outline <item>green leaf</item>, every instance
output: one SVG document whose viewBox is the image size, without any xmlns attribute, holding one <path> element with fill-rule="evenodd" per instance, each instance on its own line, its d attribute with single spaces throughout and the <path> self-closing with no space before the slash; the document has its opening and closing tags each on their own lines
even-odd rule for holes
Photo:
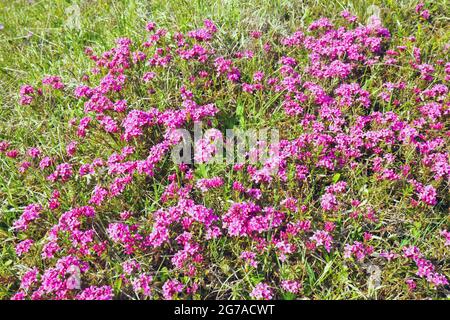
<svg viewBox="0 0 450 320">
<path fill-rule="evenodd" d="M 332 179 L 333 183 L 337 183 L 339 180 L 341 175 L 340 173 L 336 173 L 336 175 L 335 173 Z"/>
</svg>

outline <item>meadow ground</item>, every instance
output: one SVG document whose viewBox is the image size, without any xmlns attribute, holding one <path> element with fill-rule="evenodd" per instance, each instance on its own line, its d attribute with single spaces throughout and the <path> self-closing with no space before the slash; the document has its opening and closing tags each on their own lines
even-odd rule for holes
<svg viewBox="0 0 450 320">
<path fill-rule="evenodd" d="M 0 138 L 1 146 L 0 161 L 0 299 L 21 298 L 145 298 L 246 299 L 251 298 L 308 299 L 447 299 L 450 293 L 447 280 L 450 275 L 449 252 L 449 131 L 448 120 L 449 92 L 450 6 L 446 0 L 426 1 L 422 9 L 417 1 L 199 1 L 164 0 L 142 1 L 28 1 L 0 1 Z M 164 125 L 121 140 L 123 116 L 95 110 L 96 125 L 86 137 L 75 134 L 68 121 L 84 117 L 85 101 L 72 92 L 81 84 L 98 85 L 107 71 L 89 72 L 96 64 L 86 52 L 88 46 L 98 55 L 116 46 L 116 39 L 126 37 L 139 44 L 155 30 L 145 31 L 149 20 L 169 33 L 145 48 L 147 59 L 155 53 L 155 65 L 125 72 L 128 80 L 122 91 L 102 93 L 113 100 L 127 99 L 128 110 L 155 107 L 161 112 L 179 107 L 190 100 L 190 93 L 178 94 L 182 86 L 192 91 L 198 105 L 214 104 L 218 111 L 203 111 L 212 126 L 221 129 L 234 128 L 278 128 L 282 139 L 292 141 L 303 136 L 298 153 L 287 160 L 286 177 L 259 176 L 254 167 L 240 172 L 224 164 L 196 164 L 191 172 L 165 160 L 146 177 L 137 172 L 117 177 L 135 179 L 125 190 L 120 190 L 105 203 L 91 198 L 94 187 L 118 182 L 105 174 L 112 162 L 97 172 L 78 174 L 79 166 L 100 157 L 106 162 L 111 154 L 133 146 L 129 161 L 141 161 L 164 136 Z M 331 57 L 338 44 L 329 39 L 308 46 L 306 37 L 293 34 L 298 30 L 316 39 L 344 25 L 349 30 L 370 24 L 372 15 L 379 16 L 381 23 L 364 44 L 354 42 L 362 56 L 352 60 L 348 52 Z M 183 49 L 190 50 L 194 42 L 208 49 L 203 62 L 196 51 L 188 59 L 176 56 L 174 34 L 206 27 L 191 37 Z M 79 228 L 64 230 L 59 217 L 79 206 L 93 205 L 95 217 L 83 211 Z M 154 232 L 160 215 L 171 207 L 187 211 L 163 226 L 169 238 L 156 245 Z M 44 172 L 25 153 L 33 146 L 55 161 Z M 327 75 L 323 68 L 340 59 L 349 65 L 349 74 Z M 54 90 L 35 91 L 49 74 L 61 77 L 64 89 L 57 88 L 59 80 L 47 80 Z M 156 72 L 154 85 L 142 84 L 143 69 Z M 40 216 L 26 221 L 23 230 L 15 224 L 25 211 Z M 69 163 L 74 172 L 63 178 L 56 164 Z M 326 21 L 307 31 L 311 23 L 324 16 L 335 25 L 329 27 Z M 198 182 L 217 177 L 222 182 L 202 188 Z M 357 17 L 357 22 L 345 20 L 341 14 L 345 9 Z M 235 80 L 226 58 L 239 69 L 239 79 Z M 57 241 L 51 242 L 50 229 L 58 225 Z M 120 128 L 99 132 L 114 120 Z M 163 62 L 171 45 L 174 61 Z M 49 209 L 46 204 L 53 199 L 59 203 L 58 208 Z M 203 219 L 190 212 L 194 202 Z M 28 84 L 34 88 L 19 94 L 21 86 Z M 28 239 L 32 248 L 16 248 Z M 354 90 L 340 85 L 358 83 Z M 133 211 L 131 219 L 118 214 Z M 19 100 L 32 93 L 32 101 Z M 216 26 L 202 24 L 209 18 Z M 46 178 L 56 169 L 52 182 Z M 49 242 L 57 246 L 50 254 Z M 336 99 L 329 104 L 319 99 Z M 30 164 L 22 172 L 24 160 Z M 62 194 L 55 198 L 55 188 Z M 279 212 L 282 222 L 274 218 Z M 245 213 L 249 221 L 241 222 Z"/>
</svg>

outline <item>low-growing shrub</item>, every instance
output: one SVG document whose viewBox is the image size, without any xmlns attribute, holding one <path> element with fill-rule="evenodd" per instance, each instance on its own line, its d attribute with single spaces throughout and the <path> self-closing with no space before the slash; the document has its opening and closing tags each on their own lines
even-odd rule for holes
<svg viewBox="0 0 450 320">
<path fill-rule="evenodd" d="M 413 36 L 396 41 L 375 15 L 366 24 L 345 10 L 339 20 L 322 18 L 288 36 L 268 37 L 260 29 L 249 33 L 245 50 L 237 51 L 222 45 L 216 34 L 227 32 L 208 19 L 201 28 L 184 33 L 161 28 L 149 22 L 142 39 L 119 38 L 114 47 L 104 53 L 85 48 L 91 67 L 77 84 L 55 75 L 43 75 L 42 83 L 21 86 L 19 102 L 31 117 L 47 117 L 58 104 L 74 110 L 64 132 L 57 132 L 62 145 L 19 145 L 11 138 L 0 143 L 2 176 L 18 169 L 25 187 L 34 191 L 24 200 L 22 213 L 11 225 L 16 251 L 17 280 L 12 299 L 129 299 L 224 298 L 285 299 L 320 296 L 319 292 L 340 291 L 339 297 L 391 297 L 394 290 L 397 297 L 441 297 L 448 291 L 448 244 L 449 133 L 448 129 L 450 64 L 445 59 L 449 48 L 440 48 L 436 55 L 424 57 Z M 280 142 L 254 145 L 239 162 L 211 161 L 220 151 L 212 141 L 234 128 L 249 129 L 249 119 L 260 119 L 259 128 L 279 129 Z M 204 129 L 215 128 L 213 136 L 195 141 L 195 151 L 188 163 L 176 163 L 170 153 L 181 142 L 180 128 L 191 132 L 200 122 Z M 423 6 L 417 6 L 417 19 L 433 19 Z M 251 161 L 253 155 L 267 150 L 267 157 L 259 162 Z"/>
</svg>

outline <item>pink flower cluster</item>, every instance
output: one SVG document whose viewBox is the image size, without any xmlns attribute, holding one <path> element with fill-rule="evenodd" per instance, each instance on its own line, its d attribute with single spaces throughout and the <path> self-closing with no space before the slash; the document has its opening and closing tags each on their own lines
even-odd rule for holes
<svg viewBox="0 0 450 320">
<path fill-rule="evenodd" d="M 436 286 L 445 285 L 449 284 L 447 277 L 443 274 L 439 273 L 435 271 L 435 267 L 432 262 L 424 258 L 422 254 L 418 248 L 413 246 L 403 247 L 403 255 L 407 258 L 411 259 L 416 265 L 418 269 L 416 275 L 420 277 L 425 278 L 430 283 Z"/>
<path fill-rule="evenodd" d="M 151 22 L 147 24 L 144 43 L 121 37 L 110 50 L 97 54 L 89 47 L 85 52 L 93 67 L 72 92 L 57 75 L 42 79 L 43 89 L 24 84 L 20 90 L 20 105 L 31 105 L 34 113 L 47 106 L 45 96 L 69 99 L 81 107 L 76 118 L 70 119 L 60 153 L 55 146 L 22 146 L 12 141 L 0 141 L 0 154 L 11 168 L 19 171 L 26 187 L 33 180 L 33 191 L 26 200 L 19 199 L 24 212 L 13 222 L 17 259 L 25 265 L 37 259 L 27 259 L 31 252 L 40 252 L 40 260 L 23 274 L 14 299 L 112 299 L 119 280 L 121 284 L 120 297 L 179 299 L 221 291 L 204 281 L 225 275 L 233 267 L 233 275 L 259 281 L 244 283 L 246 297 L 269 300 L 280 296 L 305 294 L 310 289 L 304 280 L 313 272 L 322 273 L 321 262 L 333 257 L 353 259 L 355 268 L 375 259 L 387 268 L 403 261 L 414 261 L 418 275 L 439 289 L 449 283 L 440 265 L 425 259 L 417 247 L 400 247 L 389 234 L 390 212 L 399 205 L 407 216 L 398 228 L 404 241 L 414 237 L 405 226 L 413 214 L 430 216 L 430 226 L 446 214 L 450 172 L 447 119 L 449 114 L 448 93 L 449 64 L 426 61 L 412 40 L 405 40 L 404 46 L 393 46 L 391 34 L 375 17 L 366 25 L 358 24 L 356 16 L 345 10 L 337 21 L 321 18 L 275 43 L 262 31 L 252 31 L 249 47 L 242 51 L 227 53 L 216 48 L 218 26 L 206 19 L 203 27 L 183 33 L 170 33 Z M 280 127 L 281 138 L 278 143 L 259 144 L 247 152 L 240 162 L 231 167 L 215 162 L 223 132 L 229 121 L 251 122 L 252 111 L 261 114 Z M 196 142 L 195 164 L 171 162 L 170 152 L 183 138 L 176 128 L 191 129 L 198 121 L 213 129 Z M 314 261 L 307 272 L 297 278 L 299 262 Z M 423 19 L 430 19 L 421 3 L 416 9 Z M 252 159 L 267 150 L 267 157 L 257 164 Z M 386 68 L 389 80 L 379 76 L 379 67 Z M 440 234 L 449 246 L 449 232 L 443 229 Z M 418 284 L 410 278 L 406 284 L 413 290 Z M 254 111 L 248 101 L 258 101 Z M 416 80 L 413 86 L 406 77 Z"/>
<path fill-rule="evenodd" d="M 273 293 L 271 288 L 265 283 L 260 283 L 258 284 L 257 284 L 250 294 L 250 296 L 256 299 L 261 300 L 271 300 L 273 297 Z"/>
</svg>

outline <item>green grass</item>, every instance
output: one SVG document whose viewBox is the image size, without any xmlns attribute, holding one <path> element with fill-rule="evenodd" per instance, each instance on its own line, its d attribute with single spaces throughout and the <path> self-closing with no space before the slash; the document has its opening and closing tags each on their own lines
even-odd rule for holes
<svg viewBox="0 0 450 320">
<path fill-rule="evenodd" d="M 394 37 L 392 43 L 401 45 L 404 37 L 415 35 L 425 61 L 448 58 L 442 49 L 450 40 L 450 6 L 446 0 L 428 1 L 434 22 L 425 26 L 412 16 L 417 1 L 302 1 L 282 0 L 278 1 L 260 0 L 249 1 L 239 0 L 207 1 L 194 0 L 68 1 L 37 1 L 0 1 L 0 23 L 5 26 L 0 32 L 0 140 L 11 140 L 16 145 L 42 145 L 45 152 L 62 155 L 68 138 L 63 133 L 69 119 L 82 114 L 82 105 L 62 97 L 56 104 L 49 100 L 48 108 L 38 116 L 31 111 L 18 105 L 18 94 L 21 84 L 38 84 L 44 75 L 60 75 L 69 87 L 75 86 L 91 64 L 83 53 L 85 46 L 92 46 L 97 53 L 113 47 L 116 38 L 124 36 L 141 41 L 145 35 L 144 28 L 147 21 L 154 21 L 160 26 L 184 32 L 200 26 L 205 18 L 211 18 L 219 28 L 216 42 L 224 54 L 249 45 L 249 30 L 269 30 L 263 37 L 270 40 L 293 32 L 321 16 L 338 17 L 341 10 L 348 9 L 364 21 L 371 15 L 370 5 L 379 6 L 384 24 Z M 375 291 L 369 289 L 361 279 L 367 279 L 367 274 L 343 263 L 338 253 L 312 260 L 305 257 L 292 267 L 302 275 L 305 296 L 316 299 L 329 299 L 414 298 L 403 293 L 405 286 L 395 274 L 405 269 L 403 265 L 393 265 L 383 271 L 383 286 Z M 394 204 L 388 202 L 390 195 L 385 193 L 386 187 L 368 177 L 364 180 L 355 172 L 349 172 L 346 179 L 374 208 L 389 217 L 384 221 L 392 221 L 394 232 L 383 240 L 396 244 L 426 244 L 425 253 L 432 253 L 447 275 L 450 271 L 447 249 L 437 246 L 436 232 L 449 224 L 445 206 L 416 216 L 408 215 L 408 203 L 411 192 L 405 191 L 404 197 Z M 9 297 L 17 287 L 18 276 L 26 267 L 18 264 L 14 251 L 14 239 L 10 227 L 26 204 L 41 197 L 43 190 L 36 188 L 33 180 L 23 181 L 16 170 L 11 170 L 4 158 L 0 158 L 0 299 Z M 212 281 L 223 282 L 217 292 L 211 293 L 212 297 L 225 297 L 242 298 L 249 283 L 256 283 L 255 275 L 245 270 L 237 270 L 240 266 L 226 265 L 217 255 L 214 267 L 206 277 Z M 227 118 L 231 125 L 238 122 L 245 127 L 266 126 L 279 119 L 265 117 L 272 109 L 272 102 L 243 98 L 235 103 L 244 106 L 237 118 Z M 158 197 L 162 191 L 162 185 L 155 185 L 153 190 L 149 190 L 143 207 L 149 212 L 159 208 Z M 379 81 L 396 74 L 381 75 L 386 71 L 381 65 L 365 83 L 368 88 L 380 87 Z M 80 7 L 79 29 L 66 10 L 76 4 Z M 316 190 L 305 190 L 307 200 L 314 197 Z M 225 110 L 229 101 L 218 99 Z M 417 293 L 419 299 L 433 293 Z M 101 149 L 92 151 L 93 155 L 101 155 Z M 431 297 L 442 299 L 443 293 Z M 217 205 L 215 199 L 211 199 L 211 205 Z M 409 81 L 406 71 L 404 81 Z M 37 254 L 29 260 L 39 258 Z"/>
</svg>

